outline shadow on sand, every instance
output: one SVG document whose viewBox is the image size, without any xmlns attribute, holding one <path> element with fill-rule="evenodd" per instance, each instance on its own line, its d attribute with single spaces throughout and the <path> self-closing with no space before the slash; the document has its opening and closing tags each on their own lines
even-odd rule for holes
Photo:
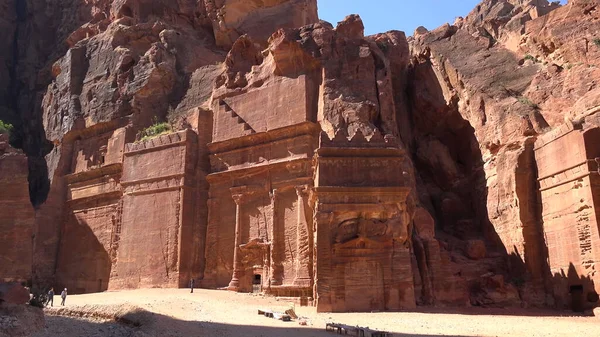
<svg viewBox="0 0 600 337">
<path fill-rule="evenodd" d="M 49 337 L 53 336 L 72 337 L 106 336 L 117 337 L 166 337 L 209 336 L 232 337 L 236 336 L 253 337 L 326 337 L 336 336 L 338 333 L 326 332 L 324 326 L 300 327 L 296 321 L 278 323 L 288 326 L 277 327 L 241 325 L 237 325 L 199 321 L 186 321 L 145 311 L 138 311 L 125 314 L 114 321 L 102 322 L 96 322 L 92 320 L 63 316 L 46 316 L 46 328 L 33 336 L 36 337 Z M 393 332 L 394 337 L 434 337 L 438 335 L 410 334 Z M 269 323 L 267 318 L 257 316 L 256 323 L 262 324 L 261 320 L 265 320 L 265 324 Z M 446 335 L 457 337 L 470 337 L 459 335 Z"/>
<path fill-rule="evenodd" d="M 497 316 L 509 316 L 532 317 L 580 317 L 589 316 L 591 315 L 574 312 L 570 310 L 563 310 L 561 311 L 549 308 L 494 308 L 472 307 L 468 308 L 464 307 L 441 308 L 437 307 L 418 307 L 417 309 L 409 312 L 415 313 L 430 314 L 457 315 L 486 316 L 490 315 Z"/>
</svg>

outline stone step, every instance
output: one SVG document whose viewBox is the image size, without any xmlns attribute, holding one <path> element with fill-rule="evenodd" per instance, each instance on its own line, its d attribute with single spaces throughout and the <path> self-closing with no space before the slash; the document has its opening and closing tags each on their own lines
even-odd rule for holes
<svg viewBox="0 0 600 337">
<path fill-rule="evenodd" d="M 242 134 L 247 135 L 256 133 L 256 131 L 252 129 L 252 127 L 240 116 L 225 102 L 221 100 L 219 104 L 221 109 L 226 113 L 230 113 L 228 114 L 232 117 L 230 118 L 235 118 L 237 123 L 242 125 L 243 130 Z"/>
</svg>

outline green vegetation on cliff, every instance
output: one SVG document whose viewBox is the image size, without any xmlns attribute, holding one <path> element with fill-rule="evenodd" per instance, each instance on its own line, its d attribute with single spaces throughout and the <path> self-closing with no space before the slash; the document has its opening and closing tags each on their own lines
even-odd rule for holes
<svg viewBox="0 0 600 337">
<path fill-rule="evenodd" d="M 172 133 L 172 128 L 170 124 L 166 122 L 159 122 L 155 120 L 154 124 L 139 132 L 137 138 L 140 141 L 144 141 L 158 136 L 163 134 Z"/>
<path fill-rule="evenodd" d="M 9 134 L 11 133 L 13 129 L 13 125 L 0 120 L 0 134 Z"/>
</svg>

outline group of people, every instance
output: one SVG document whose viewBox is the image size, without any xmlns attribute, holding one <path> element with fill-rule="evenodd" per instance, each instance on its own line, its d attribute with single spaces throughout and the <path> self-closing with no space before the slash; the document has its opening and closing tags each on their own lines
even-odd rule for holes
<svg viewBox="0 0 600 337">
<path fill-rule="evenodd" d="M 49 303 L 51 307 L 52 305 L 53 307 L 53 299 L 55 294 L 53 289 L 52 287 L 48 293 L 48 298 L 46 303 L 45 304 L 47 307 Z M 61 292 L 61 300 L 62 298 L 61 305 L 63 306 L 65 305 L 65 301 L 67 296 L 67 288 L 63 288 L 65 289 Z"/>
</svg>

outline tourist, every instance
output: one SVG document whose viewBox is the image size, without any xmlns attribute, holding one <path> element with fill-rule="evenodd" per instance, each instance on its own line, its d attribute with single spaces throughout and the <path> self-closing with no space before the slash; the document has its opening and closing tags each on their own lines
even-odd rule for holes
<svg viewBox="0 0 600 337">
<path fill-rule="evenodd" d="M 64 288 L 64 289 L 61 294 L 62 301 L 61 304 L 63 306 L 65 305 L 65 301 L 67 296 L 67 288 Z"/>
<path fill-rule="evenodd" d="M 189 292 L 193 293 L 194 287 L 194 282 L 195 282 L 193 278 L 190 280 L 190 285 L 191 291 Z"/>
<path fill-rule="evenodd" d="M 53 308 L 53 298 L 55 294 L 53 289 L 52 287 L 48 293 L 48 298 L 46 304 L 45 302 L 46 307 L 49 303 Z"/>
</svg>

